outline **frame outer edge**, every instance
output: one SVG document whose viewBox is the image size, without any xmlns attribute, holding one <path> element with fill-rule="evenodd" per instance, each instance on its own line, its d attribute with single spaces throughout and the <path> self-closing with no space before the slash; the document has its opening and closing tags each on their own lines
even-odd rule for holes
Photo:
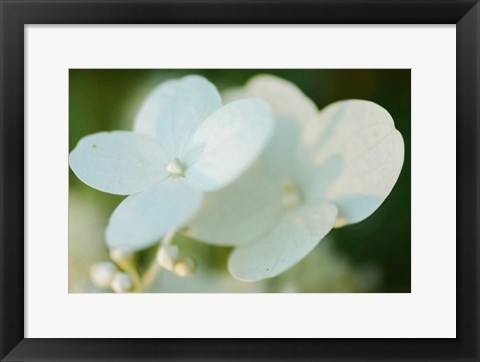
<svg viewBox="0 0 480 362">
<path fill-rule="evenodd" d="M 17 281 L 23 281 L 23 229 L 19 231 L 19 223 L 23 225 L 24 209 L 23 183 L 18 184 L 17 179 L 24 179 L 23 165 L 14 160 L 23 160 L 24 134 L 12 125 L 23 118 L 23 95 L 24 79 L 23 68 L 15 64 L 23 55 L 24 36 L 23 29 L 26 14 L 21 13 L 22 6 L 16 7 L 13 2 L 0 0 L 1 30 L 1 64 L 0 75 L 1 83 L 0 112 L 0 173 L 0 219 L 2 223 L 0 234 L 1 291 L 2 295 L 0 306 L 1 335 L 0 340 L 0 360 L 49 359 L 54 355 L 56 351 L 47 351 L 39 347 L 36 351 L 40 353 L 33 358 L 25 350 L 31 343 L 23 339 L 24 325 L 23 304 L 24 300 L 23 282 L 20 286 Z M 479 252 L 478 254 L 480 195 L 479 189 L 480 133 L 479 107 L 480 61 L 479 51 L 480 7 L 479 2 L 457 23 L 457 84 L 463 85 L 457 89 L 457 120 L 465 119 L 463 128 L 457 134 L 458 146 L 460 151 L 457 156 L 465 156 L 465 165 L 457 164 L 457 181 L 462 181 L 457 187 L 464 190 L 459 196 L 459 204 L 465 206 L 459 211 L 457 235 L 474 242 L 457 251 L 457 260 L 467 260 L 468 263 L 457 264 L 457 270 L 464 276 L 473 275 L 467 282 L 459 280 L 457 286 L 461 285 L 457 307 L 464 310 L 463 321 L 469 320 L 457 336 L 470 332 L 469 339 L 460 352 L 464 353 L 453 360 L 477 361 L 479 356 L 478 336 L 479 318 L 478 308 L 479 294 Z M 471 288 L 476 291 L 474 300 L 468 299 Z M 463 228 L 474 232 L 468 236 L 462 233 Z M 41 24 L 41 15 L 33 17 Z M 56 3 L 65 5 L 67 1 L 61 0 Z M 464 41 L 459 43 L 460 34 L 464 37 Z M 474 126 L 468 126 L 470 121 L 474 121 Z M 8 95 L 5 90 L 9 84 Z M 35 1 L 27 3 L 39 3 Z"/>
<path fill-rule="evenodd" d="M 23 124 L 24 116 L 24 61 L 24 25 L 21 12 L 13 3 L 0 0 L 1 24 L 1 77 L 0 148 L 0 214 L 1 218 L 0 239 L 0 257 L 1 283 L 0 316 L 1 325 L 0 334 L 0 360 L 24 339 L 24 186 L 24 128 Z M 21 65 L 18 64 L 21 59 Z"/>
<path fill-rule="evenodd" d="M 479 229 L 480 205 L 480 66 L 480 3 L 477 2 L 457 24 L 457 126 L 457 239 L 464 241 L 457 244 L 457 336 L 461 341 L 461 348 L 464 360 L 480 361 L 479 331 L 480 321 L 479 305 L 480 285 L 479 271 L 480 257 L 479 251 L 480 237 Z M 473 290 L 473 300 L 469 296 L 468 290 Z"/>
</svg>

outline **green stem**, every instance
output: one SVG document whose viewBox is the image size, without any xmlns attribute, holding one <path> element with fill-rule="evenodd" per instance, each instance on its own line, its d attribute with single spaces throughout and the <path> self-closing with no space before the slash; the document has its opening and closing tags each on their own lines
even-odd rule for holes
<svg viewBox="0 0 480 362">
<path fill-rule="evenodd" d="M 140 284 L 141 290 L 144 291 L 148 291 L 153 283 L 156 281 L 161 270 L 161 269 L 160 265 L 155 261 L 157 260 L 153 260 L 146 271 L 141 279 Z"/>
<path fill-rule="evenodd" d="M 162 268 L 157 260 L 157 256 L 156 255 L 139 281 L 140 291 L 148 291 L 152 285 L 157 279 Z M 159 244 L 157 251 L 164 247 L 170 245 L 175 235 L 175 231 L 171 231 L 167 233 Z"/>
</svg>

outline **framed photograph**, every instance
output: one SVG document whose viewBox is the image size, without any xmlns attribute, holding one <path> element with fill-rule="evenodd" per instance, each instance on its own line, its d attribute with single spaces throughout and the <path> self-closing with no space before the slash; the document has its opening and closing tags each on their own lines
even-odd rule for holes
<svg viewBox="0 0 480 362">
<path fill-rule="evenodd" d="M 478 339 L 479 250 L 478 246 L 479 150 L 480 6 L 477 1 L 218 2 L 118 1 L 1 1 L 1 243 L 1 361 L 65 360 L 88 361 L 199 360 L 444 361 L 480 361 Z"/>
</svg>

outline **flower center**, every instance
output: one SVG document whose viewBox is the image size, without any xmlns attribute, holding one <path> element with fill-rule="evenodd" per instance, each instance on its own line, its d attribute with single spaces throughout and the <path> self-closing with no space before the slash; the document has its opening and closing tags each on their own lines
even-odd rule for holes
<svg viewBox="0 0 480 362">
<path fill-rule="evenodd" d="M 303 201 L 303 196 L 301 191 L 294 182 L 288 180 L 283 183 L 282 188 L 281 198 L 282 204 L 285 208 L 291 208 L 299 206 Z"/>
<path fill-rule="evenodd" d="M 185 167 L 184 166 L 181 161 L 177 158 L 172 158 L 167 166 L 167 171 L 170 175 L 175 176 L 184 176 Z"/>
</svg>

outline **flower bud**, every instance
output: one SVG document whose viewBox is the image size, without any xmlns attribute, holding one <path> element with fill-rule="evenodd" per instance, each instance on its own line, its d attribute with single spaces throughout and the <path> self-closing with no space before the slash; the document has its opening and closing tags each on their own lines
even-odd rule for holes
<svg viewBox="0 0 480 362">
<path fill-rule="evenodd" d="M 172 271 L 176 262 L 178 261 L 179 257 L 179 250 L 178 246 L 174 245 L 167 245 L 169 246 L 164 246 L 160 247 L 157 253 L 157 261 L 159 265 L 168 270 Z"/>
<path fill-rule="evenodd" d="M 194 259 L 190 257 L 184 257 L 176 262 L 173 267 L 173 271 L 177 276 L 182 277 L 186 277 L 190 276 L 195 272 L 196 268 L 196 263 Z"/>
<path fill-rule="evenodd" d="M 110 249 L 109 254 L 110 258 L 114 261 L 121 264 L 121 263 L 130 261 L 133 259 L 134 253 L 129 249 L 121 247 L 118 248 Z"/>
<path fill-rule="evenodd" d="M 92 282 L 96 287 L 105 289 L 110 287 L 110 285 L 117 271 L 116 266 L 112 263 L 108 261 L 100 262 L 92 265 L 89 270 L 90 278 Z"/>
<path fill-rule="evenodd" d="M 133 282 L 129 275 L 126 273 L 117 272 L 114 276 L 110 286 L 117 293 L 127 293 L 132 291 L 133 289 Z"/>
<path fill-rule="evenodd" d="M 183 176 L 185 171 L 185 167 L 181 161 L 177 158 L 172 158 L 167 166 L 167 171 L 170 175 L 175 176 Z"/>
</svg>

